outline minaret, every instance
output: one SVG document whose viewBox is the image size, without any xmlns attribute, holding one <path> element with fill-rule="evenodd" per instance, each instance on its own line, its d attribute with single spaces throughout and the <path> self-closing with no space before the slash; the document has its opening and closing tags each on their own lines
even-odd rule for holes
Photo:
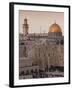
<svg viewBox="0 0 72 90">
<path fill-rule="evenodd" d="M 24 19 L 23 30 L 23 34 L 25 37 L 28 33 L 28 27 L 27 18 Z"/>
</svg>

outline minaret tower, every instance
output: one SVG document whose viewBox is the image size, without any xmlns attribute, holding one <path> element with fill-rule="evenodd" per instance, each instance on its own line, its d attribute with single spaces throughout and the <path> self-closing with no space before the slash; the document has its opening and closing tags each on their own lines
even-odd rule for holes
<svg viewBox="0 0 72 90">
<path fill-rule="evenodd" d="M 23 34 L 25 37 L 28 33 L 28 27 L 27 18 L 24 19 L 23 30 Z"/>
</svg>

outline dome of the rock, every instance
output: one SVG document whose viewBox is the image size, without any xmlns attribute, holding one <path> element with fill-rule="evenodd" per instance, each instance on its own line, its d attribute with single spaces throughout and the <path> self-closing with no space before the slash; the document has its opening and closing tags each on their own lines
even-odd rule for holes
<svg viewBox="0 0 72 90">
<path fill-rule="evenodd" d="M 55 23 L 53 24 L 49 27 L 49 32 L 61 32 L 61 29 L 59 25 Z"/>
</svg>

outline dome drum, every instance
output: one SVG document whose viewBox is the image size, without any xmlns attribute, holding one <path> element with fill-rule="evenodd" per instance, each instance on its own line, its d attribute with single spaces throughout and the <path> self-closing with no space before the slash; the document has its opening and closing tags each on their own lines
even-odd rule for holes
<svg viewBox="0 0 72 90">
<path fill-rule="evenodd" d="M 62 32 L 53 32 L 55 33 L 51 32 L 48 32 L 48 36 L 51 37 L 49 36 L 53 37 L 58 36 L 62 36 Z"/>
</svg>

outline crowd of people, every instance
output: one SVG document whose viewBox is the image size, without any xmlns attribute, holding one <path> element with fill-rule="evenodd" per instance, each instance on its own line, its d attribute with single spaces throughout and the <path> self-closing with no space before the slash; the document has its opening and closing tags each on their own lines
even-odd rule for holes
<svg viewBox="0 0 72 90">
<path fill-rule="evenodd" d="M 56 67 L 51 66 L 48 70 L 48 68 L 47 66 L 44 70 L 38 69 L 40 70 L 36 69 L 34 71 L 33 68 L 30 72 L 29 70 L 25 71 L 22 71 L 19 73 L 19 77 L 20 76 L 32 75 L 32 78 L 41 78 L 54 77 L 63 77 L 64 75 L 63 76 L 64 71 L 64 67 L 60 66 L 54 66 Z"/>
</svg>

